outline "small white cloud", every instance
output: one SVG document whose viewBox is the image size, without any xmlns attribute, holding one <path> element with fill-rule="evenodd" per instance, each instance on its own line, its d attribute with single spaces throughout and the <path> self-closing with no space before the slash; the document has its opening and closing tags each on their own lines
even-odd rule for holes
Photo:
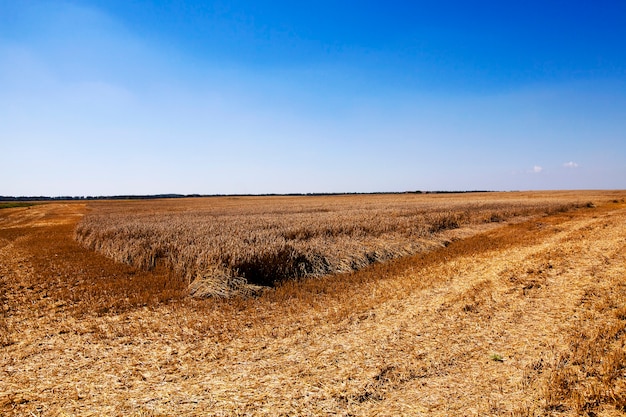
<svg viewBox="0 0 626 417">
<path fill-rule="evenodd" d="M 531 172 L 534 173 L 541 173 L 543 171 L 543 167 L 536 165 L 535 165 L 532 170 Z"/>
<path fill-rule="evenodd" d="M 566 163 L 565 163 L 562 165 L 566 168 L 577 168 L 579 165 L 575 162 L 571 161 Z"/>
</svg>

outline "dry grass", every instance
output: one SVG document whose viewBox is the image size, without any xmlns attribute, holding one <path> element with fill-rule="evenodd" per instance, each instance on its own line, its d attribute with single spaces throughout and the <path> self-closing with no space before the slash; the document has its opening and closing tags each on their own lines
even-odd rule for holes
<svg viewBox="0 0 626 417">
<path fill-rule="evenodd" d="M 536 370 L 541 374 L 540 381 L 547 409 L 554 410 L 572 409 L 579 415 L 596 415 L 612 410 L 623 413 L 626 411 L 626 241 L 622 240 L 618 247 L 594 248 L 600 261 L 588 269 L 590 282 L 585 282 L 572 325 L 567 331 L 568 337 L 564 346 L 547 362 L 542 361 L 535 365 Z M 607 222 L 602 227 L 611 228 L 616 226 Z M 581 234 L 593 232 L 588 229 L 584 229 Z"/>
<path fill-rule="evenodd" d="M 243 292 L 254 293 L 262 287 L 290 279 L 356 271 L 370 264 L 414 254 L 445 242 L 439 236 L 442 232 L 464 226 L 504 221 L 516 217 L 564 211 L 588 203 L 577 197 L 546 195 L 529 199 L 525 194 L 513 193 L 496 195 L 477 194 L 469 198 L 457 195 L 447 196 L 396 195 L 368 196 L 239 198 L 214 198 L 194 200 L 147 201 L 91 204 L 89 213 L 77 227 L 75 237 L 84 246 L 104 254 L 112 259 L 149 271 L 162 263 L 189 283 L 192 293 L 199 296 L 214 295 L 227 296 Z"/>
<path fill-rule="evenodd" d="M 253 298 L 201 299 L 186 297 L 186 285 L 160 266 L 151 272 L 114 261 L 79 245 L 72 237 L 78 215 L 87 209 L 82 205 L 46 205 L 0 212 L 0 288 L 9 343 L 0 347 L 0 415 L 82 416 L 319 415 L 527 416 L 624 415 L 623 323 L 626 304 L 623 293 L 626 244 L 625 192 L 524 193 L 525 200 L 584 204 L 579 209 L 478 226 L 469 224 L 443 233 L 455 233 L 458 239 L 416 254 L 366 266 L 358 271 L 303 280 L 287 280 Z M 467 204 L 483 203 L 472 196 L 429 196 L 439 205 L 447 199 L 464 198 Z M 514 194 L 479 196 L 500 201 Z"/>
<path fill-rule="evenodd" d="M 7 323 L 7 318 L 8 310 L 5 306 L 7 305 L 6 295 L 6 290 L 4 282 L 0 281 L 0 305 L 2 305 L 2 309 L 0 311 L 0 347 L 8 346 L 12 343 L 11 334 L 12 333 Z"/>
</svg>

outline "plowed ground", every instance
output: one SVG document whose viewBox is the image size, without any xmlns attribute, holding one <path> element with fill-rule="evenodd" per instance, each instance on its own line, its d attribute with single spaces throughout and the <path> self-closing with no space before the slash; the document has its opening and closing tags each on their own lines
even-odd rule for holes
<svg viewBox="0 0 626 417">
<path fill-rule="evenodd" d="M 71 237 L 76 223 L 87 208 L 82 203 L 51 204 L 0 210 L 0 415 L 70 416 L 75 415 L 153 416 L 160 415 L 482 415 L 611 415 L 626 415 L 626 206 L 623 192 L 591 207 L 497 226 L 428 253 L 373 266 L 353 274 L 287 283 L 257 298 L 234 300 L 195 300 L 186 296 L 186 288 L 165 270 L 145 272 L 121 265 L 80 247 Z"/>
</svg>

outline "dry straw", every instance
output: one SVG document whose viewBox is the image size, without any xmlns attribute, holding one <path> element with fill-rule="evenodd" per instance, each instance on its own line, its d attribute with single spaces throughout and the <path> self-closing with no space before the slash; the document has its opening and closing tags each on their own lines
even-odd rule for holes
<svg viewBox="0 0 626 417">
<path fill-rule="evenodd" d="M 459 196 L 400 196 L 317 199 L 226 199 L 121 203 L 110 202 L 93 205 L 91 214 L 141 216 L 160 213 L 167 216 L 210 210 L 218 220 L 227 214 L 273 211 L 277 218 L 290 213 L 298 203 L 304 211 L 321 202 L 341 210 L 409 203 L 414 208 L 439 206 L 442 213 L 454 213 L 460 207 L 536 207 L 537 216 L 511 221 L 499 228 L 486 214 L 483 220 L 460 219 L 460 228 L 414 238 L 434 245 L 453 234 L 466 236 L 442 248 L 367 267 L 354 273 L 285 282 L 255 298 L 201 299 L 182 296 L 186 286 L 168 287 L 167 258 L 157 257 L 153 271 L 141 271 L 79 246 L 72 238 L 77 216 L 85 210 L 76 206 L 64 211 L 57 203 L 18 212 L 19 219 L 0 213 L 0 292 L 9 344 L 0 347 L 0 415 L 109 415 L 114 416 L 291 415 L 568 416 L 581 415 L 624 416 L 626 392 L 624 361 L 626 306 L 626 208 L 622 193 L 566 193 L 515 193 L 465 196 L 465 206 Z M 196 281 L 197 291 L 220 292 L 249 285 L 243 277 L 228 274 L 223 279 Z M 579 200 L 597 205 L 547 216 L 541 214 Z M 612 204 L 602 200 L 614 195 L 619 199 Z"/>
</svg>

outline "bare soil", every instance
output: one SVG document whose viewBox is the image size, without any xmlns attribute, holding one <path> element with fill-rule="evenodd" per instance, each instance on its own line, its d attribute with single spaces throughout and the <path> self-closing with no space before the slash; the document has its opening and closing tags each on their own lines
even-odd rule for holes
<svg viewBox="0 0 626 417">
<path fill-rule="evenodd" d="M 73 239 L 74 228 L 88 207 L 80 203 L 56 203 L 0 210 L 0 415 L 70 416 L 247 415 L 414 415 L 618 416 L 626 413 L 626 363 L 623 356 L 626 334 L 626 192 L 600 192 L 581 195 L 595 202 L 586 208 L 516 222 L 491 224 L 489 228 L 456 233 L 464 238 L 425 253 L 367 267 L 358 272 L 285 283 L 254 299 L 200 300 L 188 297 L 186 284 L 178 281 L 164 267 L 148 272 L 114 262 L 77 244 Z"/>
</svg>

